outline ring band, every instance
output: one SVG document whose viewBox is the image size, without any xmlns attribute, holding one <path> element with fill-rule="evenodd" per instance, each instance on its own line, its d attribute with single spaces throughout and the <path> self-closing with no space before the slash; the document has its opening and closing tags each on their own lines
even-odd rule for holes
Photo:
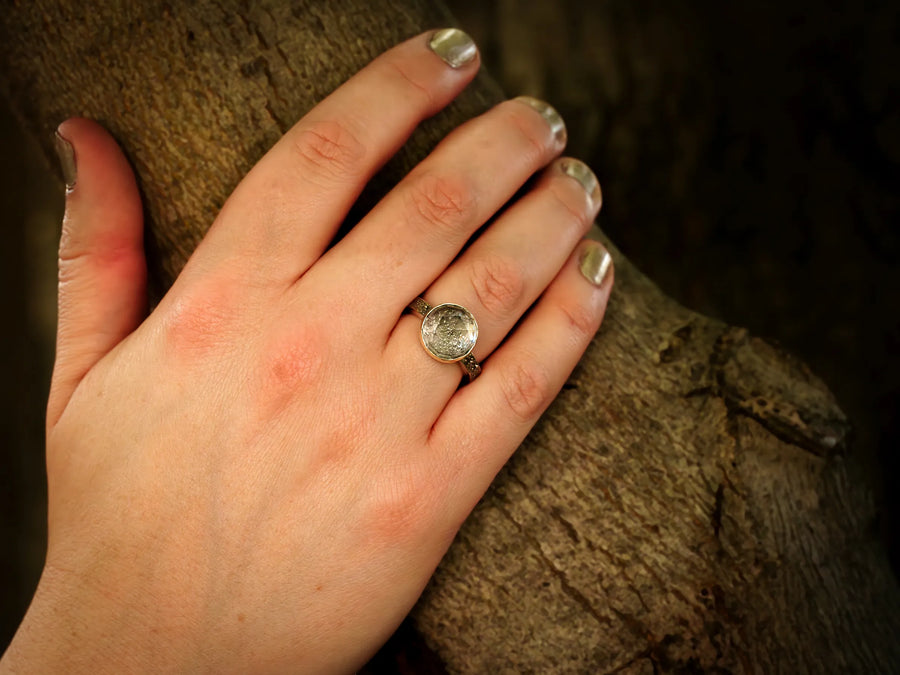
<svg viewBox="0 0 900 675">
<path fill-rule="evenodd" d="M 477 322 L 471 312 L 462 306 L 452 303 L 445 303 L 434 306 L 429 305 L 423 298 L 417 297 L 409 306 L 410 310 L 422 319 L 422 325 L 420 329 L 420 339 L 427 353 L 436 360 L 445 363 L 459 363 L 471 382 L 481 373 L 481 366 L 471 353 L 477 340 L 478 332 Z"/>
</svg>

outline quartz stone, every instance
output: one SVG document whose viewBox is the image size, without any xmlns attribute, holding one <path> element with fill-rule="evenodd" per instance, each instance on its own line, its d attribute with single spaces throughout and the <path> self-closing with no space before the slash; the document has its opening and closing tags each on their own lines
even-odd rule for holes
<svg viewBox="0 0 900 675">
<path fill-rule="evenodd" d="M 470 312 L 461 306 L 450 303 L 446 303 L 434 307 L 423 319 L 421 334 L 422 341 L 427 350 L 437 359 L 446 362 L 458 361 L 468 354 L 474 346 L 478 335 L 478 328 L 476 320 Z"/>
</svg>

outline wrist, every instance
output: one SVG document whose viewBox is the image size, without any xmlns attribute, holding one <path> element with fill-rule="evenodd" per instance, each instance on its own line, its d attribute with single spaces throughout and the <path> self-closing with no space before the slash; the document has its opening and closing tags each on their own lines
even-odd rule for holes
<svg viewBox="0 0 900 675">
<path fill-rule="evenodd" d="M 114 595 L 92 587 L 72 574 L 46 566 L 31 604 L 6 652 L 0 660 L 0 673 L 59 672 L 73 673 L 88 672 L 92 674 L 179 669 L 188 664 L 178 657 L 177 641 L 162 636 L 159 630 L 146 624 L 145 615 L 134 607 L 128 607 Z"/>
</svg>

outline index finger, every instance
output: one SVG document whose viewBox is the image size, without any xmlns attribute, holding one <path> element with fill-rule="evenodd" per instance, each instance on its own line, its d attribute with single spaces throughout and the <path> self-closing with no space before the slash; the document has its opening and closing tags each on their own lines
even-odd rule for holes
<svg viewBox="0 0 900 675">
<path fill-rule="evenodd" d="M 379 56 L 305 115 L 267 153 L 236 188 L 201 247 L 207 267 L 225 259 L 233 260 L 250 256 L 267 261 L 264 267 L 275 279 L 293 283 L 322 253 L 368 180 L 399 149 L 421 120 L 441 110 L 473 79 L 478 69 L 479 55 L 472 39 L 458 29 L 445 29 L 416 36 Z"/>
</svg>

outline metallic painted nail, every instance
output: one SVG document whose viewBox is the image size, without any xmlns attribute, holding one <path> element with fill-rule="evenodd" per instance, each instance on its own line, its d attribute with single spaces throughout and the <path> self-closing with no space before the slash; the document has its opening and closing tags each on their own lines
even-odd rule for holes
<svg viewBox="0 0 900 675">
<path fill-rule="evenodd" d="M 72 192 L 76 184 L 76 162 L 74 149 L 70 142 L 56 132 L 54 143 L 55 149 L 59 158 L 63 177 L 66 187 L 66 193 Z"/>
<path fill-rule="evenodd" d="M 472 38 L 462 31 L 454 28 L 438 30 L 431 38 L 428 44 L 429 48 L 446 63 L 453 68 L 459 68 L 473 61 L 477 54 L 477 48 Z"/>
<path fill-rule="evenodd" d="M 593 205 L 599 205 L 602 200 L 602 195 L 599 183 L 595 175 L 589 167 L 584 163 L 576 159 L 570 158 L 564 158 L 557 161 L 557 165 L 563 173 L 579 182 L 592 201 Z"/>
<path fill-rule="evenodd" d="M 559 143 L 564 145 L 567 138 L 567 134 L 565 124 L 562 118 L 556 110 L 547 103 L 538 99 L 528 96 L 518 96 L 514 100 L 529 106 L 540 114 L 549 125 L 554 136 Z"/>
<path fill-rule="evenodd" d="M 586 246 L 583 250 L 580 257 L 579 265 L 581 272 L 586 279 L 594 285 L 600 287 L 603 283 L 607 276 L 612 264 L 612 259 L 605 247 L 598 243 L 593 243 Z"/>
</svg>

